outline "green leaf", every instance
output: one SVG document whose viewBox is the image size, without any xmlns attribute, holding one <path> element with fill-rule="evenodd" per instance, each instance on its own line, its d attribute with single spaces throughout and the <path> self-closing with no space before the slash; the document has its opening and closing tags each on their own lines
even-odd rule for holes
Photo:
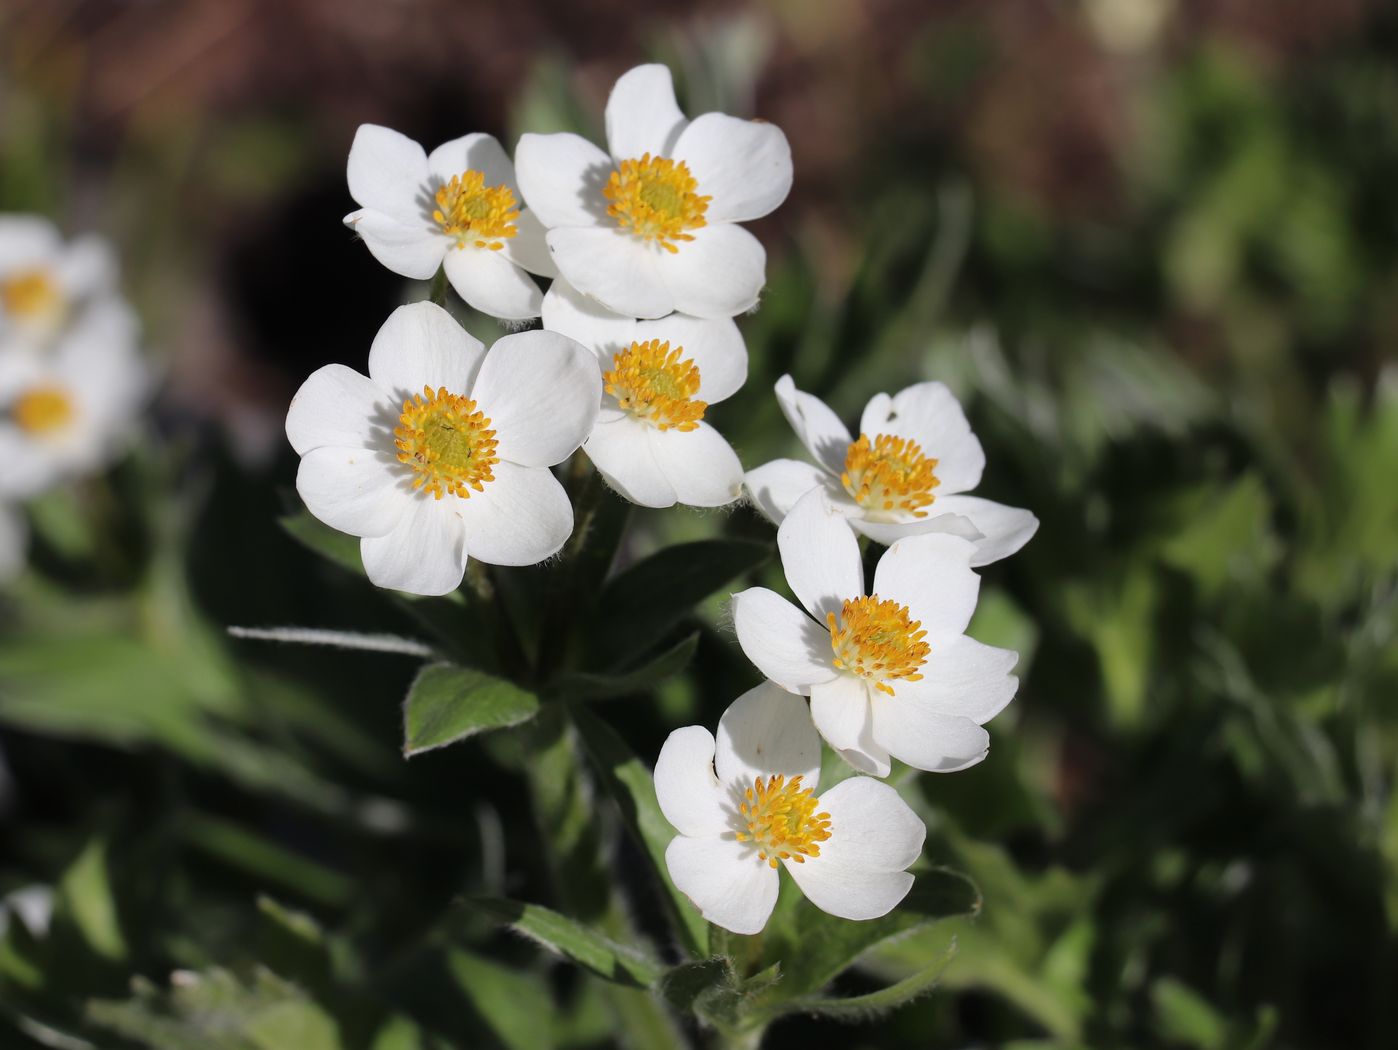
<svg viewBox="0 0 1398 1050">
<path fill-rule="evenodd" d="M 796 1012 L 842 1020 L 857 1021 L 867 1020 L 911 1002 L 928 993 L 937 986 L 947 966 L 957 951 L 954 938 L 946 952 L 923 969 L 887 987 L 868 993 L 844 998 L 812 997 L 792 1000 L 782 1005 L 780 1013 Z"/>
<path fill-rule="evenodd" d="M 476 897 L 470 902 L 536 943 L 577 963 L 609 981 L 647 988 L 659 978 L 663 968 L 633 949 L 620 945 L 565 916 L 542 906 L 498 898 Z"/>
<path fill-rule="evenodd" d="M 773 990 L 773 997 L 782 1000 L 796 999 L 818 991 L 867 952 L 891 938 L 902 936 L 942 919 L 976 913 L 980 907 L 980 895 L 970 880 L 954 872 L 942 869 L 918 873 L 912 890 L 900 905 L 885 917 L 856 923 L 828 915 L 802 899 L 769 942 L 764 958 L 783 962 L 784 978 Z"/>
<path fill-rule="evenodd" d="M 124 959 L 127 952 L 109 880 L 105 844 L 95 840 L 87 845 L 77 859 L 64 874 L 60 886 L 60 894 L 63 905 L 91 949 L 99 955 L 112 960 Z"/>
<path fill-rule="evenodd" d="M 564 674 L 551 685 L 551 691 L 566 700 L 579 701 L 608 699 L 644 693 L 683 670 L 691 661 L 698 645 L 699 633 L 695 632 L 647 663 L 634 670 L 615 675 L 580 673 Z"/>
<path fill-rule="evenodd" d="M 476 670 L 445 663 L 425 666 L 411 685 L 404 707 L 404 754 L 409 757 L 457 742 L 482 732 L 518 725 L 533 718 L 538 711 L 539 701 L 535 695 L 511 683 Z"/>
<path fill-rule="evenodd" d="M 469 952 L 458 949 L 447 954 L 448 965 L 460 988 L 497 1037 L 511 1050 L 539 1050 L 554 1045 L 550 1024 L 554 1009 L 551 999 L 537 982 L 522 974 Z"/>
<path fill-rule="evenodd" d="M 358 576 L 363 576 L 363 570 L 359 539 L 329 527 L 311 515 L 308 510 L 303 508 L 279 519 L 279 523 L 284 530 L 305 547 Z"/>
<path fill-rule="evenodd" d="M 696 1014 L 721 1024 L 728 1024 L 734 1020 L 742 994 L 731 959 L 721 956 L 678 965 L 667 972 L 661 982 L 660 989 L 666 1000 L 682 1012 Z"/>
<path fill-rule="evenodd" d="M 591 648 L 603 656 L 603 666 L 613 666 L 646 650 L 689 614 L 695 605 L 736 578 L 759 567 L 770 558 L 772 551 L 770 544 L 740 539 L 712 539 L 681 544 L 664 549 L 615 576 L 602 591 Z"/>
<path fill-rule="evenodd" d="M 708 929 L 706 921 L 673 884 L 664 861 L 665 850 L 676 833 L 660 811 L 650 770 L 640 762 L 610 726 L 586 709 L 571 706 L 570 711 L 585 748 L 600 774 L 603 785 L 616 801 L 627 825 L 650 859 L 657 877 L 663 886 L 684 945 L 694 955 L 704 957 L 708 951 Z"/>
</svg>

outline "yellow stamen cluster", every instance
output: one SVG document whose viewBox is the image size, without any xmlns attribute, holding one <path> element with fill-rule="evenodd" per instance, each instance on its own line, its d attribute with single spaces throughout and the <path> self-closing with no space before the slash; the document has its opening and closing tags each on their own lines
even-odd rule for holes
<svg viewBox="0 0 1398 1050">
<path fill-rule="evenodd" d="M 61 429 L 71 422 L 75 414 L 75 408 L 71 397 L 64 389 L 54 386 L 39 386 L 26 391 L 12 405 L 12 417 L 19 428 L 33 435 L 48 434 Z"/>
<path fill-rule="evenodd" d="M 830 838 L 830 814 L 816 811 L 820 801 L 813 797 L 814 789 L 803 789 L 801 774 L 787 781 L 782 773 L 768 777 L 756 776 L 753 786 L 745 790 L 745 800 L 738 809 L 746 822 L 746 832 L 737 832 L 738 841 L 752 841 L 758 848 L 760 857 L 775 869 L 780 859 L 804 863 L 805 858 L 820 856 L 819 843 Z"/>
<path fill-rule="evenodd" d="M 919 681 L 924 677 L 918 671 L 930 653 L 930 645 L 923 640 L 927 632 L 920 629 L 920 621 L 912 621 L 908 607 L 891 600 L 881 600 L 875 595 L 844 601 L 841 613 L 829 612 L 827 616 L 836 666 L 871 681 L 878 690 L 892 696 L 895 692 L 888 682 L 896 680 Z"/>
<path fill-rule="evenodd" d="M 697 184 L 686 163 L 645 153 L 641 158 L 622 161 L 602 191 L 609 203 L 607 213 L 624 229 L 641 239 L 655 242 L 672 254 L 678 251 L 676 241 L 693 241 L 693 236 L 685 231 L 703 227 L 707 224 L 704 217 L 711 197 L 696 194 Z"/>
<path fill-rule="evenodd" d="M 394 432 L 399 461 L 411 467 L 415 473 L 413 488 L 429 493 L 437 500 L 448 494 L 468 499 L 472 491 L 481 492 L 486 482 L 494 480 L 492 468 L 497 461 L 495 431 L 489 428 L 490 421 L 469 398 L 449 393 L 445 388 L 424 387 L 423 393 L 405 401 L 399 423 Z"/>
<path fill-rule="evenodd" d="M 27 270 L 0 281 L 0 303 L 6 313 L 18 317 L 32 319 L 55 315 L 63 309 L 63 293 L 51 276 L 45 270 Z"/>
<path fill-rule="evenodd" d="M 848 448 L 841 480 L 846 491 L 865 509 L 873 512 L 910 511 L 916 517 L 927 517 L 925 507 L 934 501 L 933 489 L 941 484 L 934 472 L 939 460 L 926 456 L 916 441 L 889 435 L 879 435 L 872 441 L 862 433 Z"/>
<path fill-rule="evenodd" d="M 503 240 L 515 237 L 518 231 L 514 223 L 520 217 L 513 191 L 504 184 L 486 188 L 483 172 L 468 170 L 458 176 L 454 176 L 435 192 L 435 201 L 437 206 L 432 215 L 444 233 L 456 239 L 458 249 L 470 244 L 477 248 L 499 250 L 504 247 Z"/>
<path fill-rule="evenodd" d="M 672 350 L 668 341 L 651 340 L 644 342 L 634 342 L 614 358 L 612 368 L 603 374 L 604 391 L 616 398 L 620 407 L 661 430 L 674 428 L 685 432 L 694 430 L 704 415 L 708 403 L 694 398 L 700 387 L 700 371 L 693 361 L 683 356 L 683 347 L 677 346 Z"/>
</svg>

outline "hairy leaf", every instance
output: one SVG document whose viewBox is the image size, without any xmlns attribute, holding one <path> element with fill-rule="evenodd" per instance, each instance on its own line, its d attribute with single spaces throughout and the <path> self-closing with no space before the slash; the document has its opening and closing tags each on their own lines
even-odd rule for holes
<svg viewBox="0 0 1398 1050">
<path fill-rule="evenodd" d="M 476 670 L 445 663 L 425 666 L 411 685 L 404 707 L 404 755 L 411 756 L 451 744 L 483 732 L 518 725 L 534 717 L 540 703 L 535 695 L 511 683 Z"/>
</svg>

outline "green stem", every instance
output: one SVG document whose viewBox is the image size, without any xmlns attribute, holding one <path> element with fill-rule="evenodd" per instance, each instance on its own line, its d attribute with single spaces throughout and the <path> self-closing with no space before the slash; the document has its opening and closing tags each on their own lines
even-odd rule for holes
<svg viewBox="0 0 1398 1050">
<path fill-rule="evenodd" d="M 444 306 L 447 294 L 447 280 L 444 267 L 440 267 L 432 279 L 429 292 L 429 301 L 438 306 Z"/>
<path fill-rule="evenodd" d="M 571 470 L 574 492 L 574 530 L 562 553 L 562 563 L 555 571 L 554 587 L 550 588 L 549 605 L 545 612 L 539 647 L 539 658 L 536 670 L 536 681 L 545 682 L 566 662 L 574 627 L 579 620 L 583 595 L 579 595 L 579 562 L 591 537 L 595 520 L 605 494 L 605 486 L 600 475 L 579 452 Z"/>
</svg>

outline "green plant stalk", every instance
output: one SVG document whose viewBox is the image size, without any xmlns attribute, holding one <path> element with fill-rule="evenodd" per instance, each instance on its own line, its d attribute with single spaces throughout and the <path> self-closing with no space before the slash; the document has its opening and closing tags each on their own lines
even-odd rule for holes
<svg viewBox="0 0 1398 1050">
<path fill-rule="evenodd" d="M 445 306 L 447 294 L 447 281 L 444 266 L 439 268 L 432 279 L 429 291 L 429 301 L 438 306 Z"/>
</svg>

